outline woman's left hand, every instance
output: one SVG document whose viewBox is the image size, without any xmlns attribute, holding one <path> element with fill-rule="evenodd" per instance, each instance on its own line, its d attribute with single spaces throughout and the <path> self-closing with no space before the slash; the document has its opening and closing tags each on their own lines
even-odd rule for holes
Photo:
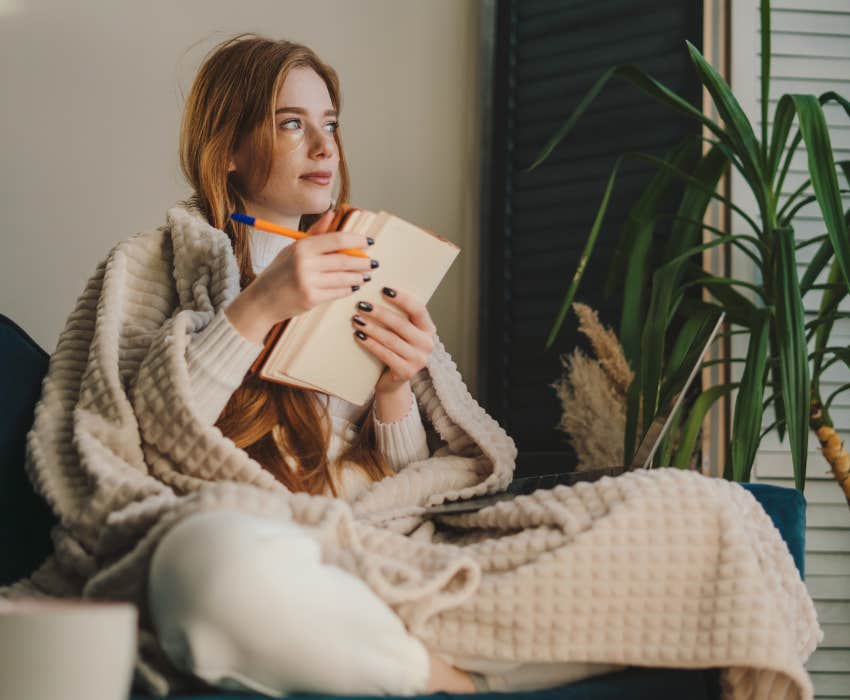
<svg viewBox="0 0 850 700">
<path fill-rule="evenodd" d="M 403 313 L 397 313 L 378 305 L 369 310 L 360 305 L 367 302 L 358 303 L 357 313 L 352 319 L 352 327 L 366 335 L 365 339 L 356 336 L 357 340 L 387 366 L 375 388 L 376 393 L 391 393 L 400 389 L 426 365 L 428 358 L 434 347 L 436 328 L 425 305 L 409 294 L 401 290 L 383 287 L 384 297 Z"/>
</svg>

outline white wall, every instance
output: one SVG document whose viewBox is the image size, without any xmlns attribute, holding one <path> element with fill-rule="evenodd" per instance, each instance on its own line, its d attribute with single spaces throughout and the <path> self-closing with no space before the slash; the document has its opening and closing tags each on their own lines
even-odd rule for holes
<svg viewBox="0 0 850 700">
<path fill-rule="evenodd" d="M 39 0 L 0 0 L 0 92 L 4 95 L 0 129 L 2 172 L 3 251 L 0 255 L 0 312 L 14 319 L 50 352 L 86 278 L 114 243 L 134 233 L 164 224 L 166 209 L 189 192 L 177 166 L 178 128 L 183 102 L 200 61 L 212 45 L 232 34 L 252 31 L 308 44 L 340 73 L 343 95 L 341 120 L 352 178 L 352 204 L 390 211 L 454 240 L 463 250 L 428 306 L 439 332 L 473 392 L 475 376 L 478 254 L 478 5 L 472 0 L 344 0 L 213 2 L 202 0 L 157 0 L 146 2 Z"/>
</svg>

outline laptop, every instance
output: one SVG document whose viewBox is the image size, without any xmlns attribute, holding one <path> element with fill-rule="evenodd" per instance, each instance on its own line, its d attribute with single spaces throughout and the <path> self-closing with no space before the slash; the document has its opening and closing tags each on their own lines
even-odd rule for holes
<svg viewBox="0 0 850 700">
<path fill-rule="evenodd" d="M 604 476 L 616 476 L 625 472 L 638 469 L 649 469 L 653 458 L 688 390 L 699 370 L 706 352 L 716 336 L 725 318 L 725 311 L 708 315 L 698 328 L 680 364 L 680 370 L 661 386 L 661 401 L 658 412 L 641 440 L 629 466 L 612 466 L 595 469 L 523 477 L 514 479 L 502 492 L 448 502 L 426 508 L 425 516 L 451 515 L 474 512 L 500 501 L 512 499 L 520 495 L 527 495 L 539 489 L 550 489 L 557 485 L 570 485 L 583 481 L 594 481 Z"/>
</svg>

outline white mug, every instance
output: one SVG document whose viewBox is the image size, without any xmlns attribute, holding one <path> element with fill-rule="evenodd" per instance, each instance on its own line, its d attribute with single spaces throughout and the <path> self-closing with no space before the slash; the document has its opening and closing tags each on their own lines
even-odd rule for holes
<svg viewBox="0 0 850 700">
<path fill-rule="evenodd" d="M 54 700 L 125 700 L 130 694 L 137 643 L 137 609 L 129 603 L 104 602 L 74 599 L 27 599 L 0 602 L 0 698 Z"/>
</svg>

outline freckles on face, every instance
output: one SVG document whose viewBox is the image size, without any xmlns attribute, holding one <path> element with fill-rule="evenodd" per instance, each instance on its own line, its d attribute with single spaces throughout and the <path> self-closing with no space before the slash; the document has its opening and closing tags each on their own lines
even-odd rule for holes
<svg viewBox="0 0 850 700">
<path fill-rule="evenodd" d="M 271 168 L 266 185 L 255 196 L 255 201 L 276 212 L 287 215 L 322 212 L 331 204 L 333 186 L 338 176 L 339 156 L 335 135 L 338 124 L 338 116 L 335 111 L 327 87 L 321 77 L 311 68 L 300 67 L 291 70 L 285 79 L 276 99 L 273 125 L 274 133 Z M 315 171 L 330 171 L 331 179 L 329 184 L 303 179 L 304 174 Z"/>
<path fill-rule="evenodd" d="M 300 164 L 306 161 L 304 138 L 294 144 L 291 138 L 283 137 L 278 133 L 274 146 L 272 169 L 272 176 L 277 179 L 296 180 L 300 175 Z"/>
<path fill-rule="evenodd" d="M 277 96 L 275 112 L 275 153 L 285 159 L 296 177 L 313 170 L 328 170 L 336 173 L 339 157 L 335 136 L 338 125 L 338 118 L 326 86 L 321 77 L 310 68 L 303 67 L 290 70 Z"/>
</svg>

